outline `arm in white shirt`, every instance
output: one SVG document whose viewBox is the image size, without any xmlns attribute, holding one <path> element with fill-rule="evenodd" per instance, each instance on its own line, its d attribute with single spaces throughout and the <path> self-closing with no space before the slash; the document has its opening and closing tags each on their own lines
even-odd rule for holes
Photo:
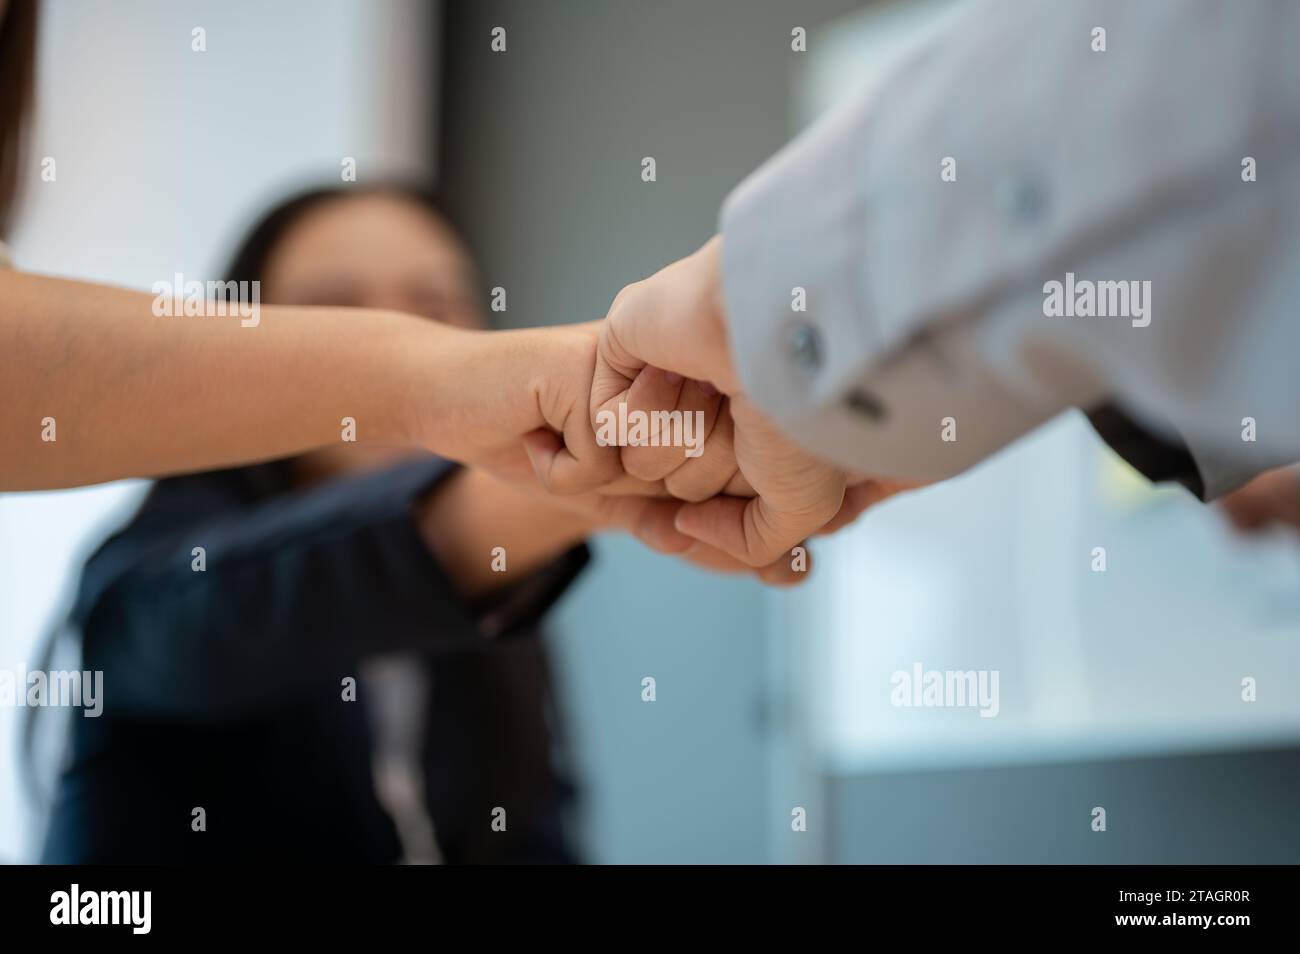
<svg viewBox="0 0 1300 954">
<path fill-rule="evenodd" d="M 966 468 L 1066 408 L 1117 401 L 1155 431 L 1185 439 L 1200 470 L 1206 497 L 1216 496 L 1268 466 L 1300 459 L 1300 4 L 1283 1 L 1146 0 L 1142 3 L 1006 0 L 972 4 L 882 83 L 796 139 L 734 192 L 722 211 L 724 294 L 734 360 L 745 391 L 807 449 L 863 472 L 906 479 L 940 479 Z M 1049 317 L 1045 312 L 1048 282 L 1069 282 L 1138 282 L 1126 317 Z M 1243 181 L 1246 157 L 1254 159 L 1257 181 Z M 955 182 L 942 177 L 946 157 L 955 160 Z M 794 311 L 797 287 L 805 291 L 807 311 Z M 1094 50 L 1098 27 L 1105 29 L 1106 51 Z"/>
</svg>

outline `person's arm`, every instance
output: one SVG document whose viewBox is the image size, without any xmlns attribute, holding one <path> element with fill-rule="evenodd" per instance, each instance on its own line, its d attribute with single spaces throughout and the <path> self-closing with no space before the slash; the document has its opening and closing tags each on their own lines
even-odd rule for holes
<svg viewBox="0 0 1300 954">
<path fill-rule="evenodd" d="M 797 139 L 734 192 L 722 211 L 724 307 L 739 386 L 805 447 L 841 463 L 879 474 L 938 480 L 964 469 L 1065 408 L 1118 398 L 1154 430 L 1186 438 L 1210 498 L 1264 467 L 1300 456 L 1300 378 L 1293 372 L 1300 331 L 1292 313 L 1300 284 L 1296 55 L 1300 7 L 1275 0 L 1229 7 L 1209 0 L 1153 0 L 1141 3 L 1013 2 L 968 5 L 920 52 L 878 86 Z M 1052 283 L 1137 281 L 1144 302 L 1121 317 L 1049 317 Z M 806 293 L 806 312 L 791 308 L 796 286 Z"/>
<path fill-rule="evenodd" d="M 667 369 L 732 395 L 706 438 L 698 462 L 710 461 L 708 468 L 681 466 L 664 483 L 689 502 L 678 507 L 674 529 L 715 551 L 750 567 L 768 567 L 791 562 L 792 548 L 813 534 L 844 526 L 868 507 L 918 482 L 867 479 L 805 451 L 740 392 L 728 357 L 720 274 L 721 242 L 716 237 L 692 255 L 623 290 L 612 305 L 601 333 L 590 397 L 592 423 L 621 403 L 647 410 L 686 410 L 695 399 L 682 388 L 663 389 L 659 369 Z M 655 447 L 622 447 L 624 466 L 630 465 L 630 453 L 656 451 Z M 733 473 L 721 494 L 715 478 Z"/>
<path fill-rule="evenodd" d="M 538 619 L 586 562 L 583 538 L 598 530 L 627 530 L 656 547 L 718 571 L 748 569 L 674 531 L 675 502 L 647 496 L 576 495 L 559 500 L 522 491 L 478 470 L 462 469 L 440 459 L 424 459 L 246 503 L 229 473 L 200 474 L 159 483 L 134 522 L 93 555 L 83 575 L 73 616 L 84 634 L 85 666 L 105 672 L 106 694 L 115 711 L 141 711 L 208 720 L 235 717 L 307 687 L 352 675 L 359 657 L 391 651 L 469 651 Z M 782 562 L 758 573 L 768 583 L 793 583 L 805 576 Z"/>
<path fill-rule="evenodd" d="M 605 480 L 620 473 L 616 450 L 596 447 L 585 413 L 594 350 L 592 330 L 571 327 L 503 332 L 467 332 L 408 315 L 362 309 L 260 306 L 257 318 L 154 315 L 152 294 L 0 270 L 0 490 L 50 489 L 137 476 L 155 476 L 279 457 L 347 439 L 416 446 L 522 478 L 529 474 L 522 437 L 538 429 L 561 433 L 553 448 L 561 475 L 582 454 L 587 472 Z"/>
<path fill-rule="evenodd" d="M 1300 96 L 1295 68 L 1300 6 L 1276 0 L 1229 8 L 1212 0 L 1149 0 L 1142 4 L 1008 1 L 962 4 L 925 47 L 864 96 L 848 102 L 784 149 L 734 191 L 722 209 L 722 237 L 619 295 L 606 320 L 593 386 L 592 409 L 628 390 L 646 364 L 711 382 L 734 397 L 743 394 L 774 420 L 781 434 L 823 459 L 867 474 L 907 481 L 940 480 L 969 467 L 1067 407 L 1119 402 L 1148 432 L 1188 446 L 1202 495 L 1210 499 L 1264 468 L 1300 457 L 1300 379 L 1293 370 L 1300 332 L 1292 311 L 1300 292 L 1300 152 L 1296 138 Z M 752 552 L 780 516 L 785 541 L 825 513 L 761 490 L 780 475 L 759 452 L 739 467 L 761 496 L 743 508 L 725 498 L 684 507 L 677 526 L 692 535 Z M 1073 313 L 1088 300 L 1064 291 L 1077 277 L 1120 307 L 1121 317 L 1056 317 L 1050 297 L 1057 281 Z"/>
<path fill-rule="evenodd" d="M 738 558 L 676 529 L 681 501 L 640 494 L 577 494 L 556 496 L 504 483 L 481 469 L 466 469 L 449 478 L 438 494 L 430 496 L 419 508 L 419 523 L 429 546 L 463 595 L 478 597 L 535 570 L 554 555 L 556 548 L 575 544 L 592 532 L 624 531 L 658 552 L 679 557 L 699 567 L 722 573 L 751 573 L 773 586 L 801 583 L 808 575 L 789 560 L 773 558 L 758 565 Z M 841 508 L 841 519 L 847 522 L 876 500 L 855 489 L 852 502 Z M 499 547 L 503 561 L 486 557 Z M 508 576 L 497 567 L 504 563 Z"/>
<path fill-rule="evenodd" d="M 139 517 L 88 561 L 73 617 L 83 631 L 85 666 L 105 672 L 106 704 L 115 712 L 144 712 L 207 720 L 236 717 L 315 686 L 339 686 L 364 656 L 393 651 L 464 651 L 479 648 L 501 633 L 501 625 L 480 626 L 481 619 L 506 607 L 515 627 L 535 618 L 585 563 L 585 551 L 573 551 L 594 521 L 564 512 L 543 522 L 544 501 L 533 503 L 534 520 L 482 535 L 461 525 L 458 512 L 482 492 L 518 493 L 437 459 L 426 459 L 245 503 L 228 473 L 203 474 L 164 482 L 156 489 Z M 521 582 L 544 577 L 545 586 L 520 589 Z M 502 546 L 507 559 L 494 562 L 493 546 Z"/>
</svg>

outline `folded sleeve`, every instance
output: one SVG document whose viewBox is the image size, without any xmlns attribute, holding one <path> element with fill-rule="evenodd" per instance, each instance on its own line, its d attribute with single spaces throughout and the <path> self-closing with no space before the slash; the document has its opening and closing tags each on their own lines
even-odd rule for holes
<svg viewBox="0 0 1300 954">
<path fill-rule="evenodd" d="M 896 66 L 792 142 L 736 189 L 722 208 L 723 283 L 734 361 L 746 392 L 807 449 L 865 472 L 910 479 L 941 479 L 961 471 L 1069 406 L 1089 408 L 1118 399 L 1152 434 L 1185 439 L 1211 497 L 1260 469 L 1300 457 L 1300 381 L 1289 367 L 1300 340 L 1290 309 L 1300 290 L 1296 128 L 1300 122 L 1300 6 L 1271 0 L 1235 6 L 1204 0 L 1150 0 L 1144 3 L 1008 0 L 963 4 Z M 1146 283 L 1146 314 L 1050 317 L 1044 296 L 1069 274 L 1069 281 Z M 1257 179 L 1243 178 L 1246 157 L 1261 170 Z"/>
</svg>

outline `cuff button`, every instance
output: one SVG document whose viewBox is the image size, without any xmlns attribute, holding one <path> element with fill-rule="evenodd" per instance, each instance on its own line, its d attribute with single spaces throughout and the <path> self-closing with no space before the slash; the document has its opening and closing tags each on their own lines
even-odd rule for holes
<svg viewBox="0 0 1300 954">
<path fill-rule="evenodd" d="M 805 372 L 814 373 L 821 369 L 823 362 L 823 350 L 820 334 L 814 326 L 806 323 L 800 323 L 790 329 L 787 339 L 787 353 L 793 364 Z"/>
<path fill-rule="evenodd" d="M 997 186 L 997 202 L 1006 218 L 1019 225 L 1026 226 L 1035 224 L 1046 215 L 1048 200 L 1045 187 L 1035 176 L 1024 174 L 1004 178 Z"/>
</svg>

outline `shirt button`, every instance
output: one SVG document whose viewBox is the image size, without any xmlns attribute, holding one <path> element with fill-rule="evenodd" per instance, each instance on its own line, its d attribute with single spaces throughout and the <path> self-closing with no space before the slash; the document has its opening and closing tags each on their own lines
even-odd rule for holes
<svg viewBox="0 0 1300 954">
<path fill-rule="evenodd" d="M 795 326 L 790 330 L 787 341 L 787 352 L 792 362 L 804 372 L 814 373 L 821 369 L 823 358 L 820 335 L 815 327 L 809 324 L 802 323 Z"/>
<path fill-rule="evenodd" d="M 1004 215 L 1016 223 L 1024 225 L 1032 224 L 1042 218 L 1047 206 L 1047 197 L 1044 187 L 1034 178 L 1028 175 L 1021 175 L 1005 179 L 999 184 L 997 196 L 998 203 Z"/>
</svg>

